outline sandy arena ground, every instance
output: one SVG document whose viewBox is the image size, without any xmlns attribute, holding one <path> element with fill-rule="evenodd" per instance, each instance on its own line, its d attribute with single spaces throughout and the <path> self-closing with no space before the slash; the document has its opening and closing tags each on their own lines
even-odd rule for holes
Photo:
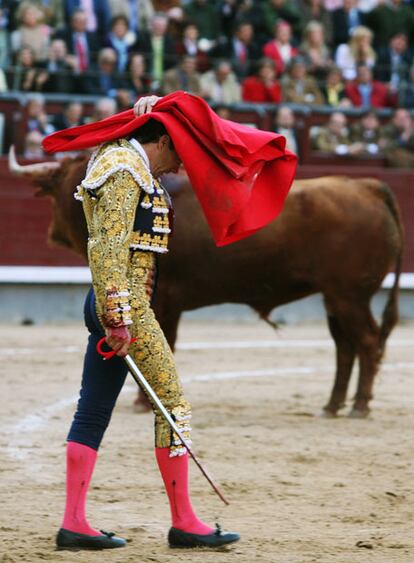
<svg viewBox="0 0 414 563">
<path fill-rule="evenodd" d="M 0 420 L 1 562 L 145 562 L 283 563 L 414 562 L 414 495 L 413 491 L 414 425 L 414 400 L 412 384 L 414 365 L 414 326 L 401 326 L 393 333 L 384 365 L 376 382 L 372 417 L 368 420 L 353 420 L 342 416 L 332 421 L 315 416 L 327 399 L 333 379 L 334 350 L 327 331 L 323 325 L 282 328 L 276 336 L 264 323 L 185 322 L 181 324 L 177 360 L 194 413 L 194 439 L 198 451 L 232 503 L 225 509 L 196 469 L 192 468 L 193 499 L 200 515 L 212 523 L 218 519 L 225 528 L 240 531 L 243 541 L 221 552 L 170 550 L 164 541 L 169 524 L 169 511 L 152 451 L 152 414 L 134 415 L 131 406 L 135 391 L 133 379 L 127 381 L 102 448 L 89 495 L 89 517 L 92 525 L 114 531 L 130 540 L 127 548 L 108 552 L 56 552 L 53 537 L 60 523 L 64 501 L 64 464 L 65 438 L 78 389 L 86 331 L 79 325 L 64 326 L 0 327 Z"/>
</svg>

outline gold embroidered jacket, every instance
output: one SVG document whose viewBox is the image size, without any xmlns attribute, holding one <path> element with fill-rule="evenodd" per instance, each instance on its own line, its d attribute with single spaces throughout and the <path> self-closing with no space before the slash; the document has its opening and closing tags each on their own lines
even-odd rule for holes
<svg viewBox="0 0 414 563">
<path fill-rule="evenodd" d="M 82 182 L 75 197 L 82 200 L 89 233 L 88 244 L 88 256 L 99 313 L 105 326 L 124 326 L 132 323 L 131 317 L 129 276 L 133 275 L 131 255 L 136 251 L 163 253 L 167 251 L 169 235 L 171 231 L 170 220 L 170 203 L 168 195 L 157 180 L 152 177 L 145 155 L 140 148 L 124 138 L 101 146 L 92 156 L 89 162 L 85 179 Z"/>
</svg>

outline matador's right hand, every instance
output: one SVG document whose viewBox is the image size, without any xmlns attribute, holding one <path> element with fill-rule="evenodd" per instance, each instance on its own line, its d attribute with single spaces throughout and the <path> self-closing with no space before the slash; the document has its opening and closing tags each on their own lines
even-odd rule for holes
<svg viewBox="0 0 414 563">
<path fill-rule="evenodd" d="M 112 328 L 114 327 L 108 327 L 105 329 L 106 335 L 106 341 L 109 346 L 116 352 L 116 355 L 123 357 L 128 354 L 128 350 L 131 340 L 131 336 L 129 331 L 126 326 Z"/>
<path fill-rule="evenodd" d="M 135 103 L 134 108 L 134 114 L 138 117 L 147 113 L 152 112 L 153 106 L 162 98 L 155 95 L 151 95 L 142 97 Z"/>
</svg>

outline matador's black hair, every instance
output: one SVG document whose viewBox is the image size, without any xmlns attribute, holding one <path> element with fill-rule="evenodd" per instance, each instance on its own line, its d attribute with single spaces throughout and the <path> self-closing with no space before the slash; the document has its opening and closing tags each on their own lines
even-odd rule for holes
<svg viewBox="0 0 414 563">
<path fill-rule="evenodd" d="M 160 122 L 154 119 L 150 118 L 144 125 L 132 132 L 131 137 L 135 138 L 135 139 L 142 144 L 156 142 L 164 135 L 169 135 L 164 125 Z"/>
</svg>

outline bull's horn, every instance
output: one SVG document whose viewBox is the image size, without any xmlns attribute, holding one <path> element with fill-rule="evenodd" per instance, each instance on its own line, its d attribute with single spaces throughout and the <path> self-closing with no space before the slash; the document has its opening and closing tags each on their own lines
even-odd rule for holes
<svg viewBox="0 0 414 563">
<path fill-rule="evenodd" d="M 14 145 L 11 145 L 9 151 L 8 158 L 9 170 L 13 173 L 17 175 L 26 175 L 37 176 L 46 173 L 46 172 L 58 169 L 61 165 L 60 162 L 50 162 L 38 163 L 26 165 L 21 165 L 17 162 Z"/>
</svg>

